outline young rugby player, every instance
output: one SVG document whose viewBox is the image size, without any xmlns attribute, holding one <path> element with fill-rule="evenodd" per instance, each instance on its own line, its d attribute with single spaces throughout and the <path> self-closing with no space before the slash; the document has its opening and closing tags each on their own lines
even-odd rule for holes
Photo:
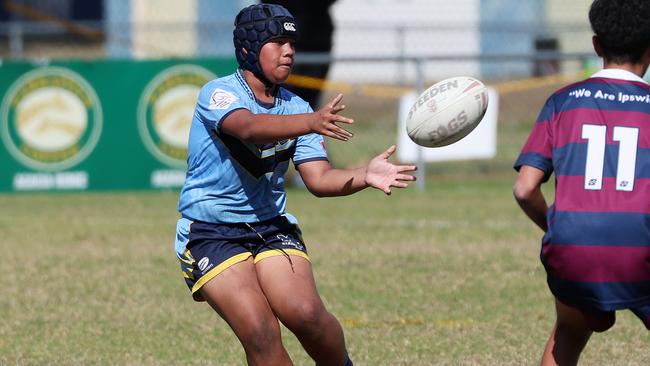
<svg viewBox="0 0 650 366">
<path fill-rule="evenodd" d="M 594 34 L 593 45 L 597 54 L 603 58 L 604 69 L 585 80 L 560 89 L 547 100 L 515 165 L 519 172 L 514 187 L 514 196 L 523 210 L 545 233 L 542 240 L 541 260 L 546 270 L 548 286 L 555 298 L 557 318 L 543 355 L 542 365 L 575 365 L 592 332 L 604 332 L 615 324 L 615 311 L 629 309 L 650 329 L 650 86 L 642 79 L 650 63 L 650 2 L 646 0 L 596 0 L 590 5 L 589 18 Z M 539 186 L 548 180 L 555 172 L 555 203 L 549 207 Z"/>
<path fill-rule="evenodd" d="M 208 82 L 200 92 L 190 132 L 187 176 L 179 200 L 180 219 L 177 224 L 176 250 L 186 282 L 195 300 L 206 301 L 228 323 L 243 346 L 249 365 L 292 365 L 291 361 L 282 343 L 278 320 L 294 333 L 306 351 L 319 366 L 335 366 L 352 365 L 346 350 L 342 328 L 336 318 L 327 311 L 317 291 L 306 247 L 295 217 L 286 212 L 285 174 L 291 159 L 308 190 L 317 196 L 337 196 L 348 195 L 372 186 L 390 195 L 391 187 L 403 188 L 415 179 L 410 173 L 416 167 L 408 165 L 394 165 L 387 160 L 395 150 L 394 145 L 359 169 L 333 169 L 328 161 L 323 136 L 346 141 L 353 135 L 337 125 L 353 123 L 351 119 L 338 114 L 344 109 L 340 94 L 315 113 L 307 103 L 280 85 L 289 77 L 294 63 L 294 44 L 298 30 L 292 15 L 282 5 L 256 4 L 242 9 L 235 19 L 234 40 L 235 52 L 240 68 L 233 74 Z"/>
</svg>

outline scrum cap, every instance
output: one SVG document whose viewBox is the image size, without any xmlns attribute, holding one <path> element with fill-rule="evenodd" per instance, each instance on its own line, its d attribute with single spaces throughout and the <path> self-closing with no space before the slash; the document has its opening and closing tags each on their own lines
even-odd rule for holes
<svg viewBox="0 0 650 366">
<path fill-rule="evenodd" d="M 235 28 L 233 32 L 233 38 L 236 58 L 241 68 L 249 70 L 265 79 L 259 61 L 259 54 L 260 50 L 264 44 L 271 40 L 279 38 L 289 38 L 295 41 L 298 35 L 295 21 L 293 16 L 287 9 L 280 5 L 272 4 L 256 4 L 247 7 L 241 10 L 235 19 Z M 242 50 L 246 48 L 247 54 Z"/>
</svg>

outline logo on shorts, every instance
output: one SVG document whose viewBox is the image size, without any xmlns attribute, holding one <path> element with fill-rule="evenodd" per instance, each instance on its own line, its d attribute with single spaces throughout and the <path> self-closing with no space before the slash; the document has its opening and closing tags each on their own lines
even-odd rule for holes
<svg viewBox="0 0 650 366">
<path fill-rule="evenodd" d="M 85 159 L 94 149 L 99 139 L 102 128 L 102 110 L 99 99 L 91 85 L 80 75 L 70 70 L 59 67 L 42 67 L 28 72 L 15 81 L 8 89 L 2 103 L 0 117 L 2 140 L 12 156 L 24 165 L 37 170 L 60 171 L 76 165 Z"/>
<path fill-rule="evenodd" d="M 209 258 L 205 257 L 203 257 L 198 263 L 198 267 L 200 271 L 204 272 L 207 268 L 209 264 Z"/>
<path fill-rule="evenodd" d="M 150 81 L 141 95 L 138 107 L 138 128 L 145 146 L 150 153 L 160 161 L 171 167 L 180 168 L 186 168 L 187 148 L 190 128 L 195 106 L 201 87 L 210 80 L 216 78 L 214 74 L 206 69 L 195 65 L 176 65 L 161 72 Z"/>
<path fill-rule="evenodd" d="M 304 251 L 305 249 L 304 245 L 299 241 L 296 240 L 291 236 L 281 234 L 277 234 L 276 237 L 279 240 L 281 240 L 283 246 L 288 246 L 293 247 L 299 250 Z"/>
</svg>

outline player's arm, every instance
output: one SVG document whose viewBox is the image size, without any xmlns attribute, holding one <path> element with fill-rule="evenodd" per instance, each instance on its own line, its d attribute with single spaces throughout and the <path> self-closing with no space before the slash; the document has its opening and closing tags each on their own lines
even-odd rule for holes
<svg viewBox="0 0 650 366">
<path fill-rule="evenodd" d="M 269 143 L 284 139 L 293 138 L 313 132 L 342 141 L 346 141 L 353 136 L 350 132 L 338 126 L 339 123 L 353 124 L 352 119 L 337 114 L 346 108 L 340 104 L 343 94 L 339 94 L 331 101 L 316 112 L 290 115 L 254 114 L 246 109 L 237 109 L 226 117 L 221 124 L 221 130 L 225 133 L 234 136 L 243 141 L 255 143 Z"/>
<path fill-rule="evenodd" d="M 548 227 L 546 217 L 548 206 L 541 190 L 541 185 L 544 180 L 545 172 L 539 169 L 524 164 L 520 169 L 513 188 L 513 193 L 515 198 L 519 205 L 528 217 L 546 233 Z"/>
<path fill-rule="evenodd" d="M 412 165 L 394 165 L 387 160 L 395 151 L 397 147 L 393 146 L 374 158 L 364 167 L 353 169 L 335 169 L 326 161 L 313 161 L 300 164 L 297 169 L 310 192 L 319 197 L 338 196 L 348 195 L 369 187 L 374 187 L 389 195 L 391 194 L 391 187 L 404 188 L 408 186 L 408 181 L 414 181 L 415 177 L 408 173 L 415 171 L 416 167 Z"/>
</svg>

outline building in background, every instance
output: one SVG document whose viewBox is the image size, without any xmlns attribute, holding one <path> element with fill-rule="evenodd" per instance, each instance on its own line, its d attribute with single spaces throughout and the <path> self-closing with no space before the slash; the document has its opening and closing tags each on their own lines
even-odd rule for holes
<svg viewBox="0 0 650 366">
<path fill-rule="evenodd" d="M 335 63 L 329 73 L 331 79 L 358 82 L 401 84 L 412 84 L 416 78 L 416 65 L 399 57 L 429 59 L 418 66 L 429 81 L 450 75 L 469 74 L 488 79 L 523 77 L 555 71 L 570 71 L 582 67 L 581 61 L 570 63 L 536 63 L 528 57 L 542 51 L 590 53 L 590 32 L 585 14 L 591 0 L 578 0 L 568 3 L 557 0 L 459 0 L 452 2 L 441 0 L 339 0 L 330 8 L 335 27 L 333 54 L 336 58 L 349 60 Z M 6 0 L 0 8 L 0 58 L 35 58 L 52 57 L 81 58 L 129 58 L 142 59 L 180 57 L 232 57 L 232 20 L 239 10 L 256 0 L 95 0 Z M 349 58 L 372 58 L 367 63 Z"/>
<path fill-rule="evenodd" d="M 104 33 L 105 17 L 104 4 L 112 0 L 85 1 L 81 0 L 58 0 L 54 1 L 36 0 L 5 0 L 0 3 L 0 58 L 61 57 L 85 57 L 89 54 L 101 54 L 105 43 Z M 77 47 L 69 47 L 73 44 Z"/>
<path fill-rule="evenodd" d="M 334 46 L 334 56 L 339 57 L 445 57 L 477 55 L 480 51 L 480 2 L 476 0 L 441 1 L 421 0 L 402 1 L 396 0 L 339 0 L 332 9 L 336 27 Z M 415 77 L 415 64 L 398 61 L 371 62 L 355 62 L 336 63 L 331 70 L 331 79 L 352 80 L 360 82 L 395 83 L 412 84 Z M 478 60 L 464 59 L 463 61 L 447 59 L 434 63 L 423 65 L 424 71 L 428 78 L 433 79 L 446 75 L 468 74 L 477 75 L 479 71 Z"/>
<path fill-rule="evenodd" d="M 0 149 L 3 168 L 0 172 L 0 191 L 170 188 L 179 187 L 184 179 L 189 126 L 198 90 L 209 80 L 232 72 L 237 66 L 233 53 L 232 31 L 235 14 L 255 0 L 97 0 L 3 0 L 0 4 L 0 87 L 3 94 L 0 105 L 0 135 L 4 149 Z M 458 0 L 454 2 L 439 0 L 337 0 L 330 9 L 335 26 L 332 54 L 335 60 L 328 76 L 338 91 L 383 91 L 390 99 L 378 101 L 387 106 L 404 93 L 404 88 L 420 87 L 443 78 L 465 74 L 479 77 L 488 82 L 579 70 L 584 66 L 584 59 L 573 56 L 572 63 L 559 59 L 569 52 L 591 56 L 591 33 L 583 15 L 591 0 L 577 0 L 569 6 L 554 0 Z M 296 55 L 298 65 L 308 47 Z M 553 58 L 539 59 L 535 56 L 550 53 Z M 312 78 L 314 88 L 323 84 Z M 129 164 L 106 164 L 120 160 Z"/>
</svg>

